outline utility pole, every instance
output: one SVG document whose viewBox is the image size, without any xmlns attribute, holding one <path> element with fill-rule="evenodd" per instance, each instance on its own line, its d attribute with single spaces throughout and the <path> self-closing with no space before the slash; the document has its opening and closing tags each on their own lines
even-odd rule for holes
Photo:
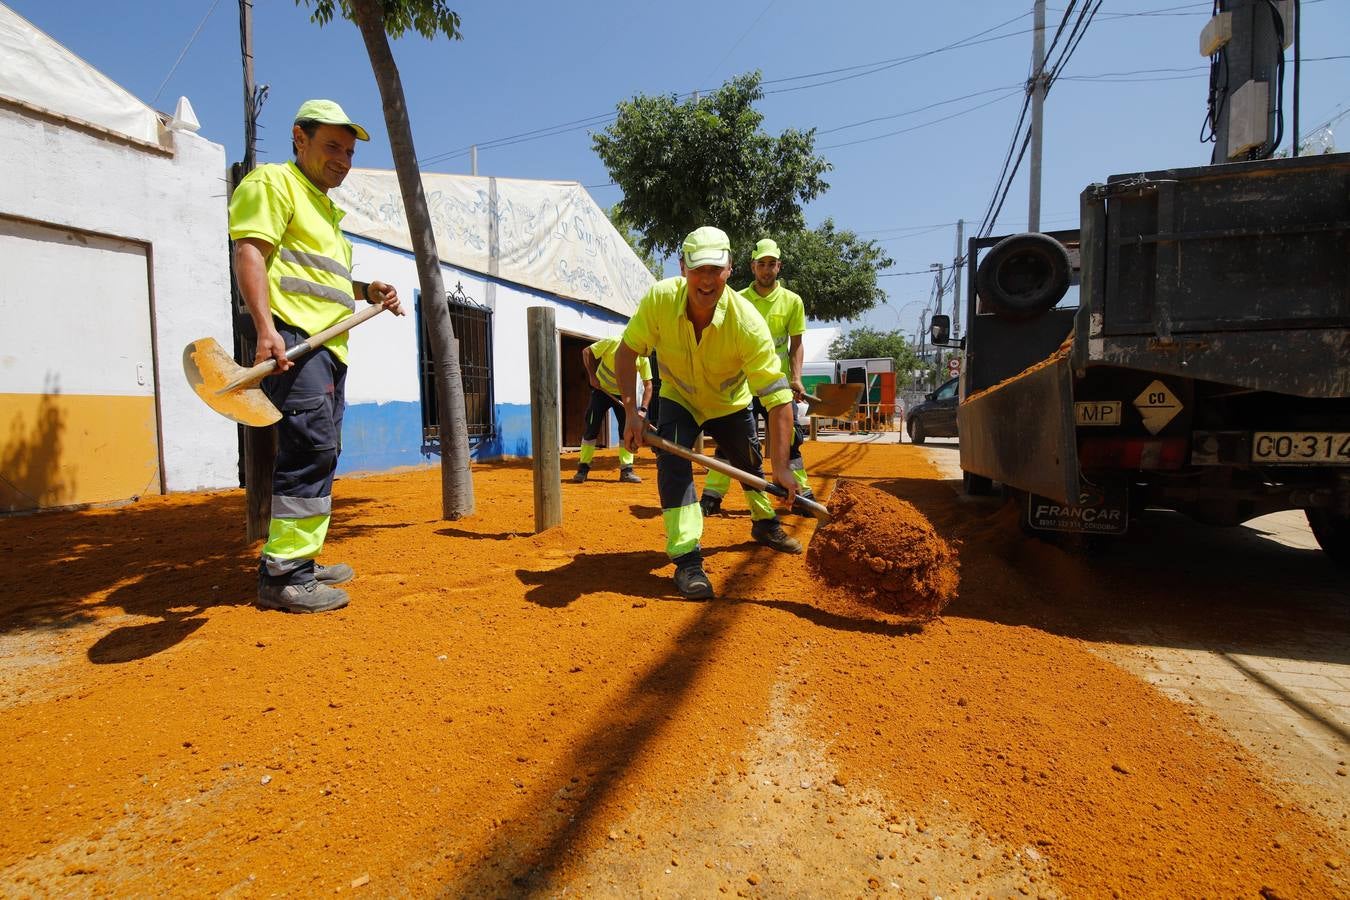
<svg viewBox="0 0 1350 900">
<path fill-rule="evenodd" d="M 939 262 L 929 266 L 936 271 L 936 294 L 935 315 L 941 315 L 944 292 L 944 280 L 945 268 L 943 263 Z M 942 363 L 942 349 L 941 345 L 934 344 L 935 370 L 940 370 Z"/>
<path fill-rule="evenodd" d="M 474 176 L 478 176 L 478 149 L 477 145 L 471 145 L 470 151 L 471 175 Z"/>
<path fill-rule="evenodd" d="M 267 537 L 270 520 L 273 470 L 276 450 L 275 427 L 254 428 L 240 425 L 241 480 L 245 489 L 246 539 L 250 543 Z M 245 128 L 243 161 L 232 166 L 230 191 L 254 168 L 256 156 L 256 124 L 262 95 L 256 90 L 253 69 L 252 0 L 239 0 L 241 49 L 242 54 Z M 236 360 L 246 366 L 254 362 L 257 338 L 252 321 L 234 276 L 233 255 L 231 251 L 231 284 L 236 353 Z"/>
<path fill-rule="evenodd" d="M 1202 47 L 1218 57 L 1214 65 L 1223 76 L 1211 101 L 1211 125 L 1215 140 L 1210 163 L 1218 164 L 1251 158 L 1260 159 L 1269 158 L 1277 148 L 1276 140 L 1281 36 L 1286 48 L 1293 41 L 1292 23 L 1284 20 L 1281 11 L 1291 8 L 1292 4 L 1270 4 L 1261 0 L 1222 0 L 1219 12 L 1202 33 Z"/>
<path fill-rule="evenodd" d="M 956 237 L 956 248 L 953 263 L 953 282 L 952 325 L 952 338 L 956 339 L 960 335 L 962 285 L 961 281 L 964 267 L 963 247 L 964 239 L 964 219 L 958 219 Z"/>
<path fill-rule="evenodd" d="M 1045 41 L 1045 0 L 1035 0 L 1034 15 L 1032 74 L 1028 89 L 1031 93 L 1031 152 L 1029 176 L 1029 206 L 1027 231 L 1039 232 L 1040 226 L 1043 112 L 1046 84 L 1044 69 Z"/>
</svg>

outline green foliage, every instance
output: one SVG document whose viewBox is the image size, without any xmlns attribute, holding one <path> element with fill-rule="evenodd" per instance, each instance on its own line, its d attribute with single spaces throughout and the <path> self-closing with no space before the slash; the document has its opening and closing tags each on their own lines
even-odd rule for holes
<svg viewBox="0 0 1350 900">
<path fill-rule="evenodd" d="M 822 177 L 831 165 L 814 153 L 814 131 L 788 130 L 775 137 L 760 130 L 763 116 L 752 107 L 763 95 L 758 72 L 739 76 L 709 95 L 680 102 L 676 95 L 638 96 L 619 104 L 617 120 L 592 140 L 614 183 L 622 189 L 625 216 L 640 236 L 643 250 L 663 256 L 676 254 L 686 233 L 702 225 L 714 225 L 729 233 L 737 257 L 745 255 L 758 235 L 799 231 L 805 226 L 801 206 L 828 188 Z"/>
<path fill-rule="evenodd" d="M 840 335 L 830 346 L 829 355 L 831 359 L 890 358 L 894 360 L 895 372 L 903 374 L 923 367 L 904 333 L 899 331 L 883 332 L 867 327 L 861 327 Z"/>
<path fill-rule="evenodd" d="M 639 238 L 634 234 L 631 224 L 626 217 L 621 203 L 615 203 L 608 211 L 608 216 L 611 223 L 632 249 L 652 275 L 659 280 L 664 277 L 664 270 L 661 262 L 651 253 L 640 246 Z"/>
<path fill-rule="evenodd" d="M 445 0 L 377 0 L 384 11 L 384 30 L 392 38 L 400 38 L 410 29 L 426 38 L 431 40 L 441 33 L 448 38 L 457 40 L 462 38 L 459 15 L 447 8 Z M 337 13 L 349 21 L 355 21 L 352 9 L 352 0 L 295 0 L 296 4 L 314 8 L 310 19 L 321 26 L 329 23 Z"/>
<path fill-rule="evenodd" d="M 884 300 L 885 295 L 877 283 L 877 272 L 895 264 L 873 240 L 862 241 L 851 231 L 837 229 L 832 219 L 827 219 L 814 230 L 797 230 L 780 234 L 759 235 L 774 237 L 782 251 L 780 281 L 802 297 L 807 316 L 816 321 L 839 321 L 853 319 Z M 748 253 L 742 253 L 736 259 L 732 279 L 734 285 L 745 285 L 753 281 Z"/>
</svg>

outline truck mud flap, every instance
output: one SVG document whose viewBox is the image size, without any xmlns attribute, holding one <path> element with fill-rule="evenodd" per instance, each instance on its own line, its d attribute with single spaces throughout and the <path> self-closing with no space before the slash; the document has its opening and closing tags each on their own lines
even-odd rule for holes
<svg viewBox="0 0 1350 900">
<path fill-rule="evenodd" d="M 1123 485 L 1101 487 L 1084 485 L 1076 504 L 1069 504 L 1033 493 L 1027 494 L 1026 523 L 1031 530 L 1064 533 L 1119 536 L 1127 532 L 1129 520 L 1129 490 Z"/>
</svg>

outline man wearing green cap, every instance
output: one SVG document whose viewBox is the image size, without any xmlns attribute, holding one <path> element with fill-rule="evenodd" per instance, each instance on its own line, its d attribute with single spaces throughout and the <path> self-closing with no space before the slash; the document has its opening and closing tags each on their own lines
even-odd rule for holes
<svg viewBox="0 0 1350 900">
<path fill-rule="evenodd" d="M 623 444 L 632 452 L 644 443 L 646 422 L 639 413 L 635 395 L 636 359 L 655 351 L 659 357 L 662 377 L 657 432 L 665 439 L 690 448 L 701 432 L 711 436 L 732 466 L 762 477 L 762 458 L 749 405 L 753 395 L 767 411 L 772 445 L 774 479 L 786 490 L 789 507 L 798 487 L 787 462 L 792 430 L 792 394 L 778 361 L 766 323 L 746 299 L 725 286 L 731 271 L 730 241 L 722 230 L 705 226 L 690 233 L 682 244 L 681 276 L 657 282 L 644 296 L 626 328 L 616 356 L 617 377 L 626 414 Z M 690 462 L 668 453 L 657 453 L 658 486 L 667 540 L 665 549 L 676 566 L 674 578 L 677 589 L 686 598 L 709 598 L 714 592 L 702 565 L 701 540 L 703 524 Z M 799 553 L 802 545 L 783 530 L 769 498 L 761 492 L 747 490 L 754 539 L 781 552 Z"/>
<path fill-rule="evenodd" d="M 789 378 L 789 384 L 796 400 L 802 400 L 806 393 L 801 378 L 803 359 L 802 337 L 806 322 L 802 298 L 782 285 L 778 280 L 781 264 L 781 254 L 775 240 L 765 237 L 757 243 L 752 258 L 753 283 L 739 293 L 755 307 L 768 324 L 783 374 Z M 716 471 L 709 471 L 700 505 L 705 516 L 720 513 L 722 500 L 730 486 L 730 477 Z M 789 461 L 800 495 L 813 500 L 801 452 L 803 437 L 802 430 L 794 421 Z M 752 402 L 752 413 L 756 420 L 767 415 L 763 406 L 756 397 Z"/>
<path fill-rule="evenodd" d="M 277 426 L 278 448 L 274 466 L 269 533 L 259 564 L 258 606 L 293 612 L 319 612 L 346 606 L 348 594 L 335 586 L 355 576 L 349 565 L 317 565 L 329 524 L 332 484 L 340 447 L 347 354 L 347 333 L 327 341 L 321 349 L 292 362 L 284 358 L 288 348 L 353 314 L 357 298 L 402 313 L 396 288 L 386 283 L 352 281 L 352 248 L 339 227 L 345 213 L 328 198 L 328 192 L 342 183 L 350 169 L 356 140 L 369 140 L 368 133 L 331 100 L 309 100 L 298 109 L 292 129 L 294 161 L 260 166 L 240 181 L 229 203 L 229 230 L 235 242 L 235 274 L 258 336 L 255 364 L 275 358 L 278 370 L 260 385 L 283 415 Z"/>
</svg>

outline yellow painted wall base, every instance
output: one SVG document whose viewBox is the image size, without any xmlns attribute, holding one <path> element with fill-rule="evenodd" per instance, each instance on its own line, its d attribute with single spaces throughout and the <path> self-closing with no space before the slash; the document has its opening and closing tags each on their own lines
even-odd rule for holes
<svg viewBox="0 0 1350 900">
<path fill-rule="evenodd" d="M 80 504 L 107 502 L 160 493 L 155 398 L 145 397 L 0 393 L 0 511 L 15 511 Z"/>
</svg>

